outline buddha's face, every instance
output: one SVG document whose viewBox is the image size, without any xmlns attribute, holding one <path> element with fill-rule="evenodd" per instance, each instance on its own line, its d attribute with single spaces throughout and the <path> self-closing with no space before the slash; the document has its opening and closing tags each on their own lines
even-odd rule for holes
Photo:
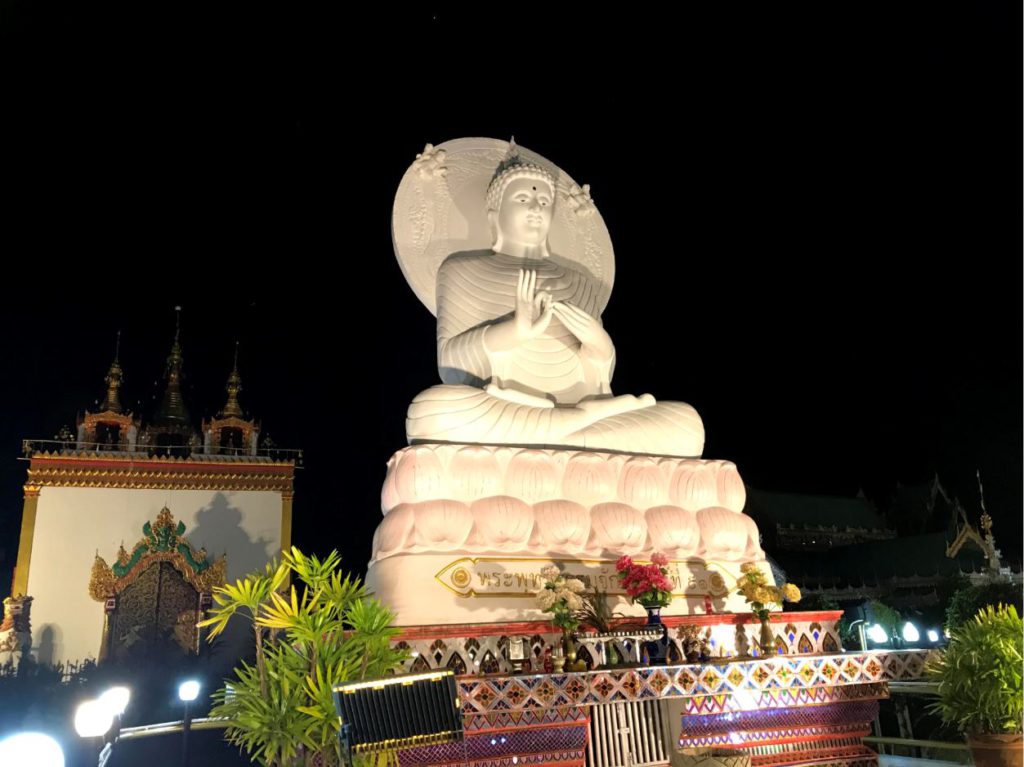
<svg viewBox="0 0 1024 767">
<path fill-rule="evenodd" d="M 539 245 L 545 241 L 550 227 L 554 200 L 554 194 L 548 182 L 540 178 L 525 177 L 512 180 L 504 191 L 498 212 L 497 225 L 504 240 L 533 245 Z"/>
</svg>

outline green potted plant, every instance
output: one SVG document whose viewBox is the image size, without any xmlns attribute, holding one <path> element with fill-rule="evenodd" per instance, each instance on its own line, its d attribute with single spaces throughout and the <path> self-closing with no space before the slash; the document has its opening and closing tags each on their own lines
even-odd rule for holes
<svg viewBox="0 0 1024 767">
<path fill-rule="evenodd" d="M 968 579 L 963 577 L 959 588 L 950 596 L 946 611 L 945 627 L 950 631 L 972 620 L 979 610 L 988 605 L 1006 604 L 1014 606 L 1020 614 L 1024 603 L 1020 586 L 1012 583 L 999 581 L 972 585 Z"/>
<path fill-rule="evenodd" d="M 224 738 L 246 751 L 254 762 L 267 767 L 306 767 L 313 764 L 330 767 L 340 764 L 339 721 L 333 698 L 333 687 L 340 682 L 361 679 L 376 679 L 398 670 L 408 655 L 390 644 L 399 631 L 393 625 L 393 613 L 371 597 L 360 580 L 342 572 L 340 555 L 334 550 L 323 560 L 294 548 L 282 554 L 282 561 L 215 590 L 213 596 L 216 605 L 201 626 L 211 626 L 210 641 L 220 634 L 236 616 L 252 622 L 255 644 L 255 665 L 243 662 L 223 688 L 215 692 L 211 716 L 229 719 Z"/>
<path fill-rule="evenodd" d="M 989 606 L 980 610 L 974 618 L 953 631 L 949 646 L 929 659 L 928 673 L 938 686 L 938 701 L 931 707 L 946 722 L 955 726 L 966 735 L 976 767 L 1020 767 L 1024 758 L 1022 735 L 1022 637 L 1024 630 L 1021 619 L 1014 606 Z"/>
</svg>

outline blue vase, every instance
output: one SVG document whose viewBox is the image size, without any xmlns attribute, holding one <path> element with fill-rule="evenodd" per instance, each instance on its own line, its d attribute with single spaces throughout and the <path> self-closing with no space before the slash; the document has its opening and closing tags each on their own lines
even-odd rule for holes
<svg viewBox="0 0 1024 767">
<path fill-rule="evenodd" d="M 661 606 L 644 607 L 648 615 L 647 628 L 659 627 L 663 636 L 656 640 L 642 642 L 642 648 L 646 661 L 646 665 L 664 665 L 667 657 L 669 642 L 668 628 L 661 620 L 660 612 Z"/>
</svg>

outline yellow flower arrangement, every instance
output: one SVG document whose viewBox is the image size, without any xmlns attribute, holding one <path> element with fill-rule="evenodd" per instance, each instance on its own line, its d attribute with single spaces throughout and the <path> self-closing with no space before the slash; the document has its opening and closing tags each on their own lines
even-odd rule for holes
<svg viewBox="0 0 1024 767">
<path fill-rule="evenodd" d="M 741 565 L 741 575 L 737 580 L 737 590 L 751 606 L 753 613 L 762 621 L 766 621 L 770 613 L 770 606 L 777 604 L 781 606 L 783 601 L 798 602 L 801 597 L 800 589 L 793 584 L 787 583 L 781 586 L 773 586 L 768 583 L 764 574 L 758 567 L 756 563 L 750 562 Z"/>
</svg>

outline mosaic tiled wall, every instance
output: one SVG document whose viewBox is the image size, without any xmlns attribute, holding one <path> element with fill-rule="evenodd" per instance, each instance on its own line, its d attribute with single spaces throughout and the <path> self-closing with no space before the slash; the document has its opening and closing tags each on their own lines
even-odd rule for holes
<svg viewBox="0 0 1024 767">
<path fill-rule="evenodd" d="M 888 681 L 914 679 L 922 676 L 926 651 L 914 650 L 843 655 L 786 656 L 712 664 L 698 664 L 571 673 L 480 677 L 465 676 L 456 681 L 465 721 L 465 741 L 402 751 L 398 756 L 401 767 L 447 767 L 465 763 L 474 767 L 508 767 L 552 765 L 584 767 L 589 748 L 588 727 L 594 706 L 617 703 L 682 699 L 682 719 L 677 744 L 682 748 L 736 748 L 751 754 L 753 767 L 773 767 L 811 763 L 868 767 L 876 764 L 875 754 L 860 743 L 877 711 L 877 701 L 888 696 Z"/>
<path fill-rule="evenodd" d="M 551 764 L 578 765 L 583 763 L 587 741 L 587 721 L 578 724 L 556 727 L 516 727 L 500 732 L 467 735 L 464 741 L 405 750 L 399 753 L 399 764 L 403 767 L 414 767 L 448 765 L 471 765 L 475 767 L 512 767 Z"/>
<path fill-rule="evenodd" d="M 681 722 L 678 744 L 680 748 L 736 748 L 746 750 L 756 747 L 781 744 L 797 740 L 807 743 L 863 737 L 870 732 L 870 724 L 878 714 L 878 700 L 860 700 L 850 702 L 780 709 L 753 710 L 700 716 L 684 715 Z"/>
<path fill-rule="evenodd" d="M 465 626 L 406 628 L 396 643 L 413 653 L 404 670 L 411 672 L 450 667 L 457 675 L 474 674 L 514 673 L 515 669 L 508 657 L 509 637 L 523 637 L 535 671 L 541 671 L 540 662 L 546 650 L 560 643 L 562 635 L 543 623 L 529 624 L 496 624 L 492 627 L 472 627 L 473 635 L 463 635 L 471 628 Z M 842 650 L 835 625 L 840 614 L 816 614 L 784 613 L 772 617 L 779 655 L 835 654 Z M 701 620 L 668 619 L 672 644 L 669 649 L 669 662 L 678 663 L 684 661 L 677 635 L 679 625 L 684 622 L 697 623 L 703 632 L 709 625 L 712 630 L 711 645 L 712 655 L 726 657 L 740 654 L 758 656 L 762 652 L 757 641 L 759 624 L 732 623 L 736 616 L 722 615 L 716 624 L 714 616 L 697 616 Z M 578 643 L 578 654 L 592 669 L 604 666 L 603 642 L 584 635 Z M 617 651 L 625 658 L 638 662 L 636 642 L 616 640 Z"/>
<path fill-rule="evenodd" d="M 887 696 L 885 682 L 900 679 L 915 679 L 922 675 L 926 650 L 903 651 L 829 656 L 785 657 L 710 665 L 685 665 L 558 674 L 479 678 L 465 677 L 457 682 L 465 714 L 514 712 L 562 706 L 587 705 L 654 698 L 682 697 L 687 699 L 687 713 L 708 714 L 826 703 Z"/>
<path fill-rule="evenodd" d="M 537 709 L 514 711 L 501 710 L 484 713 L 470 713 L 464 716 L 465 733 L 487 733 L 512 727 L 549 727 L 561 725 L 574 725 L 580 723 L 586 724 L 588 717 L 586 708 L 575 706 L 563 706 Z"/>
</svg>

